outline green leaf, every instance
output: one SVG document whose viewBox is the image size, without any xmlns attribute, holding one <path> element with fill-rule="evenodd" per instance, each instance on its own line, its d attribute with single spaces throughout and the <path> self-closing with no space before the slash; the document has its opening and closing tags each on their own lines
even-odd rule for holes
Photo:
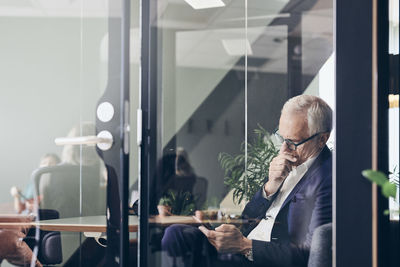
<svg viewBox="0 0 400 267">
<path fill-rule="evenodd" d="M 386 197 L 388 198 L 391 197 L 395 198 L 396 197 L 397 189 L 396 185 L 388 181 L 387 181 L 383 184 L 382 189 L 382 194 Z"/>
<path fill-rule="evenodd" d="M 362 175 L 366 178 L 375 183 L 381 186 L 383 186 L 388 180 L 387 176 L 383 173 L 382 172 L 369 169 L 370 170 L 366 170 L 362 171 Z"/>
<path fill-rule="evenodd" d="M 246 158 L 244 152 L 246 147 L 246 143 L 243 142 L 240 147 L 241 154 L 233 155 L 223 152 L 219 153 L 218 158 L 221 166 L 224 171 L 224 183 L 231 189 L 233 189 L 233 198 L 236 203 L 240 202 L 242 200 L 250 200 L 255 193 L 262 187 L 265 179 L 268 175 L 269 166 L 272 159 L 277 156 L 279 151 L 271 140 L 270 135 L 262 126 L 258 125 L 258 128 L 254 130 L 255 135 L 250 142 L 247 143 L 247 156 Z M 245 165 L 247 165 L 247 170 L 245 169 Z"/>
<path fill-rule="evenodd" d="M 390 211 L 387 209 L 385 210 L 384 211 L 384 215 L 390 215 Z"/>
<path fill-rule="evenodd" d="M 400 214 L 400 210 L 395 210 L 391 209 L 393 210 L 386 209 L 384 212 L 384 215 L 390 215 L 392 213 L 394 215 L 399 215 Z"/>
</svg>

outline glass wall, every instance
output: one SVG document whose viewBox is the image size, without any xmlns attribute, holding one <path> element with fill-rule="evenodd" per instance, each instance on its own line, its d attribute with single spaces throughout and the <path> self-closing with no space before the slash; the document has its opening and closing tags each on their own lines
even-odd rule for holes
<svg viewBox="0 0 400 267">
<path fill-rule="evenodd" d="M 81 136 L 96 136 L 95 128 L 97 101 L 104 92 L 108 78 L 108 66 L 101 49 L 108 32 L 109 11 L 107 1 L 40 1 L 2 1 L 0 5 L 0 31 L 2 38 L 0 45 L 0 71 L 2 75 L 0 83 L 0 109 L 2 116 L 2 131 L 0 135 L 3 141 L 0 157 L 2 162 L 0 212 L 2 219 L 12 218 L 18 221 L 57 219 L 68 219 L 77 217 L 98 216 L 105 222 L 106 191 L 107 177 L 103 162 L 98 156 L 93 145 L 72 145 L 57 138 L 67 136 L 69 140 Z M 52 233 L 55 239 L 46 245 L 53 249 L 47 259 L 43 249 L 36 250 L 32 239 L 39 231 L 33 227 L 14 230 L 0 229 L 2 266 L 10 266 L 9 263 L 29 266 L 33 248 L 42 264 L 73 266 L 89 266 L 82 264 L 80 250 L 83 243 L 97 243 L 91 238 L 87 240 L 82 230 L 74 231 L 66 230 L 61 232 L 61 240 L 57 236 L 57 232 Z M 12 254 L 7 254 L 7 250 L 16 247 Z M 25 237 L 25 242 L 19 241 L 16 237 Z M 41 231 L 40 239 L 46 233 Z"/>
<path fill-rule="evenodd" d="M 283 104 L 291 97 L 303 94 L 319 96 L 334 109 L 333 19 L 332 0 L 305 1 L 283 0 L 214 0 L 207 1 L 185 0 L 151 0 L 151 25 L 153 46 L 149 47 L 155 85 L 151 92 L 156 98 L 155 105 L 149 108 L 156 113 L 156 126 L 148 131 L 156 131 L 156 158 L 152 175 L 146 181 L 149 185 L 149 237 L 143 240 L 149 244 L 148 267 L 169 264 L 163 259 L 162 241 L 169 226 L 179 223 L 195 226 L 200 225 L 192 216 L 216 226 L 229 222 L 244 229 L 257 218 L 241 217 L 244 207 L 265 184 L 270 161 L 278 155 L 281 145 L 273 133 L 278 127 Z M 2 38 L 0 45 L 0 106 L 3 122 L 1 159 L 3 174 L 0 198 L 0 216 L 2 221 L 27 222 L 23 226 L 37 226 L 35 220 L 60 219 L 71 226 L 76 218 L 87 220 L 86 224 L 105 224 L 106 210 L 107 172 L 93 145 L 70 143 L 75 137 L 94 136 L 98 100 L 109 86 L 120 79 L 119 65 L 109 63 L 119 56 L 119 47 L 114 50 L 111 45 L 120 34 L 110 34 L 109 24 L 120 25 L 121 7 L 119 3 L 107 1 L 3 1 L 0 5 L 0 31 Z M 40 230 L 57 236 L 52 260 L 47 259 L 27 238 L 20 252 L 4 259 L 2 267 L 11 264 L 30 264 L 33 249 L 43 264 L 70 266 L 101 265 L 105 251 L 103 240 L 105 230 L 96 231 L 46 228 L 42 226 L 21 230 L 17 224 L 0 227 L 0 241 L 12 247 L 17 237 L 37 237 Z M 141 100 L 140 59 L 143 26 L 140 21 L 144 1 L 131 1 L 130 59 L 130 174 L 129 181 L 131 206 L 139 197 L 139 138 L 136 134 L 136 113 Z M 135 261 L 136 233 L 130 234 L 131 261 Z M 138 229 L 136 217 L 131 216 L 132 230 Z"/>
<path fill-rule="evenodd" d="M 156 74 L 156 90 L 152 94 L 157 96 L 156 105 L 151 108 L 157 115 L 156 139 L 157 161 L 154 173 L 149 179 L 149 213 L 149 266 L 169 266 L 162 246 L 165 239 L 165 232 L 171 224 L 199 225 L 192 216 L 202 220 L 209 220 L 217 226 L 227 222 L 245 228 L 241 215 L 245 206 L 263 186 L 268 175 L 269 162 L 277 156 L 281 147 L 273 133 L 278 127 L 283 104 L 291 97 L 303 94 L 318 96 L 324 99 L 334 110 L 333 5 L 332 1 L 322 0 L 303 3 L 287 0 L 261 1 L 229 0 L 217 1 L 163 0 L 153 1 L 155 18 L 151 26 L 156 33 L 155 48 L 151 50 L 156 59 L 151 68 Z M 333 150 L 333 139 L 327 143 Z M 326 211 L 331 215 L 331 203 Z"/>
</svg>

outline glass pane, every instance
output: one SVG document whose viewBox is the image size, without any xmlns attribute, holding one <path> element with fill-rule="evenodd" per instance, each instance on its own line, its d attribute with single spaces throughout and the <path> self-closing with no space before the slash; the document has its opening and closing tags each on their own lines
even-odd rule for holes
<svg viewBox="0 0 400 267">
<path fill-rule="evenodd" d="M 332 157 L 333 141 L 327 138 L 335 135 L 331 132 L 334 103 L 333 16 L 332 1 L 316 1 L 314 5 L 301 4 L 297 5 L 290 1 L 277 1 L 275 6 L 269 1 L 248 1 L 248 33 L 256 33 L 259 28 L 258 36 L 252 44 L 253 54 L 248 56 L 248 99 L 247 130 L 248 138 L 247 161 L 247 201 L 242 217 L 254 219 L 254 224 L 243 223 L 242 234 L 252 241 L 252 254 L 247 254 L 245 262 L 251 257 L 260 264 L 268 263 L 274 266 L 285 266 L 287 257 L 291 258 L 291 265 L 306 266 L 318 256 L 313 251 L 314 243 L 325 241 L 326 247 L 320 246 L 320 255 L 326 256 L 326 260 L 330 261 L 329 255 L 332 245 L 329 241 L 331 237 L 332 207 Z M 305 258 L 295 254 L 303 250 Z M 250 65 L 258 62 L 263 62 L 258 65 Z M 255 244 L 255 240 L 262 241 Z"/>
<path fill-rule="evenodd" d="M 41 0 L 34 3 L 30 1 L 3 1 L 0 5 L 0 32 L 5 39 L 0 43 L 0 69 L 4 77 L 0 82 L 0 94 L 1 110 L 3 114 L 8 114 L 3 122 L 5 131 L 0 135 L 5 142 L 1 154 L 3 175 L 0 214 L 12 214 L 22 220 L 31 220 L 30 213 L 34 214 L 37 220 L 56 219 L 66 219 L 98 215 L 105 221 L 106 187 L 107 176 L 103 163 L 96 153 L 95 146 L 81 145 L 56 144 L 55 139 L 59 137 L 69 137 L 92 136 L 96 134 L 95 127 L 97 102 L 106 87 L 108 73 L 103 51 L 104 39 L 108 32 L 108 9 L 105 1 L 47 1 Z M 53 259 L 46 259 L 43 248 L 38 250 L 38 259 L 45 265 L 88 266 L 89 258 L 82 262 L 80 251 L 84 244 L 94 245 L 99 251 L 104 250 L 92 238 L 86 239 L 81 230 L 62 229 L 61 234 L 61 241 L 45 245 L 54 249 L 51 255 Z M 25 264 L 30 261 L 31 250 L 35 245 L 27 239 L 11 258 L 5 258 L 2 266 L 9 266 L 8 263 Z M 40 228 L 32 228 L 22 232 L 18 230 L 6 234 L 33 237 Z M 16 245 L 12 238 L 0 238 L 1 241 L 11 247 Z M 40 239 L 46 234 L 58 235 L 56 232 L 43 232 L 42 226 Z"/>
<path fill-rule="evenodd" d="M 244 1 L 232 1 L 228 3 L 220 1 L 212 1 L 201 6 L 197 6 L 201 1 L 182 1 L 158 1 L 157 38 L 157 82 L 159 122 L 157 150 L 158 158 L 155 174 L 150 183 L 150 212 L 154 217 L 150 218 L 150 255 L 148 261 L 148 266 L 160 266 L 169 262 L 161 256 L 161 242 L 165 229 L 165 221 L 178 222 L 191 222 L 196 210 L 201 211 L 205 217 L 217 218 L 220 205 L 228 191 L 224 183 L 224 172 L 217 157 L 223 152 L 238 154 L 245 135 L 245 54 L 249 47 L 250 41 L 246 40 L 244 27 L 245 23 L 245 8 Z"/>
<path fill-rule="evenodd" d="M 130 85 L 130 146 L 129 179 L 129 194 L 130 192 L 129 205 L 131 207 L 130 214 L 132 219 L 137 220 L 137 216 L 139 207 L 139 188 L 138 184 L 140 172 L 139 165 L 140 148 L 138 144 L 137 128 L 138 124 L 138 111 L 140 107 L 140 84 L 139 80 L 140 74 L 140 18 L 140 1 L 136 0 L 137 1 L 131 1 L 131 7 L 130 14 L 131 18 L 130 31 L 130 75 L 129 79 Z M 129 241 L 129 266 L 137 266 L 138 245 L 138 236 L 137 232 L 130 232 Z"/>
<path fill-rule="evenodd" d="M 150 213 L 155 215 L 149 219 L 150 231 L 150 249 L 149 266 L 180 266 L 184 264 L 202 264 L 205 259 L 212 263 L 230 266 L 246 266 L 249 249 L 241 241 L 258 240 L 270 243 L 258 243 L 260 248 L 270 246 L 276 248 L 277 258 L 273 259 L 259 253 L 256 257 L 259 264 L 283 265 L 291 255 L 284 253 L 288 243 L 294 244 L 294 250 L 306 249 L 305 257 L 294 258 L 296 264 L 306 266 L 313 233 L 316 227 L 332 221 L 331 150 L 324 146 L 329 136 L 332 113 L 326 106 L 326 102 L 334 109 L 333 13 L 332 2 L 323 0 L 305 4 L 284 0 L 268 1 L 203 1 L 186 0 L 182 1 L 158 1 L 156 22 L 153 26 L 157 28 L 157 67 L 157 106 L 158 160 L 150 190 L 151 202 Z M 289 98 L 303 94 L 317 96 L 323 99 L 324 114 L 317 123 L 320 132 L 309 129 L 307 113 L 304 107 L 299 114 L 287 111 L 290 116 L 280 121 L 282 107 Z M 273 193 L 263 192 L 270 175 L 269 167 L 272 160 L 284 156 L 297 158 L 290 163 L 285 160 L 285 173 L 275 178 L 283 177 Z M 223 235 L 234 230 L 237 238 L 230 239 L 230 246 L 237 244 L 240 249 L 228 248 L 226 242 L 217 257 L 217 241 L 213 242 L 212 235 Z M 272 134 L 282 121 L 288 121 L 285 132 L 280 132 L 287 141 L 282 145 Z M 202 227 L 203 234 L 195 226 L 203 225 L 211 228 L 229 224 L 211 233 Z M 326 175 L 315 177 L 313 169 L 327 168 Z M 290 152 L 286 150 L 290 142 L 295 143 L 298 150 Z M 300 126 L 301 133 L 293 133 Z M 312 136 L 306 143 L 299 144 Z"/>
</svg>

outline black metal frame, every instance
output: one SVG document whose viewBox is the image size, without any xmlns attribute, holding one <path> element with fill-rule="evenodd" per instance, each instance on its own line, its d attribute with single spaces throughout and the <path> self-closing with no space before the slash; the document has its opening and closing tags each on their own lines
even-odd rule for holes
<svg viewBox="0 0 400 267">
<path fill-rule="evenodd" d="M 120 266 L 129 266 L 129 229 L 128 225 L 129 221 L 128 207 L 129 197 L 129 150 L 130 144 L 129 140 L 130 122 L 129 116 L 130 86 L 129 80 L 130 70 L 130 0 L 122 0 L 121 42 L 121 63 L 120 112 L 122 114 L 120 117 L 120 126 L 121 128 L 120 133 L 121 145 L 119 150 L 121 177 L 119 185 L 121 199 L 120 208 L 121 212 L 120 227 Z"/>
<path fill-rule="evenodd" d="M 336 236 L 334 259 L 336 266 L 372 266 L 372 237 L 371 233 L 372 225 L 372 213 L 371 209 L 372 195 L 371 184 L 361 176 L 361 170 L 371 168 L 372 162 L 371 142 L 372 138 L 371 127 L 372 99 L 371 95 L 372 81 L 372 34 L 371 30 L 372 12 L 372 2 L 361 0 L 350 1 L 342 0 L 337 0 L 336 11 L 336 135 L 335 157 L 336 183 L 334 192 L 335 196 L 333 203 L 336 207 L 334 213 L 334 239 Z M 360 10 L 358 16 L 354 15 L 355 10 Z M 354 156 L 355 151 L 362 156 Z"/>
<path fill-rule="evenodd" d="M 389 70 L 389 0 L 383 1 L 377 0 L 377 25 L 378 33 L 377 40 L 377 52 L 378 60 L 377 64 L 378 70 L 378 108 L 377 112 L 378 122 L 378 141 L 377 145 L 378 153 L 378 169 L 385 173 L 389 173 L 389 120 L 388 116 L 389 104 L 388 98 L 389 94 L 389 81 L 390 77 Z M 388 209 L 388 200 L 378 191 L 378 204 L 377 202 L 378 212 L 377 224 L 378 230 L 378 238 L 377 242 L 378 250 L 378 266 L 396 266 L 399 264 L 393 265 L 390 264 L 391 245 L 390 242 L 390 221 L 389 216 L 384 216 L 384 210 Z"/>
<path fill-rule="evenodd" d="M 141 98 L 142 120 L 142 140 L 140 158 L 141 156 L 141 171 L 139 185 L 140 196 L 139 205 L 139 239 L 138 266 L 148 266 L 149 247 L 149 227 L 148 223 L 149 215 L 149 191 L 150 179 L 154 176 L 154 172 L 156 168 L 157 154 L 157 130 L 158 107 L 157 103 L 158 99 L 157 94 L 157 27 L 152 25 L 157 15 L 156 10 L 157 5 L 156 1 L 142 1 L 142 9 L 141 30 L 142 34 L 141 47 Z"/>
<path fill-rule="evenodd" d="M 108 57 L 108 81 L 105 92 L 99 100 L 98 104 L 106 101 L 110 103 L 114 106 L 114 115 L 110 122 L 103 122 L 96 118 L 96 133 L 105 130 L 110 131 L 114 139 L 113 147 L 106 151 L 96 150 L 106 165 L 108 175 L 107 180 L 107 238 L 106 261 L 106 266 L 129 266 L 129 260 L 128 200 L 129 198 L 129 148 L 129 115 L 129 44 L 130 22 L 130 0 L 122 0 L 117 3 L 113 3 L 113 7 L 119 7 L 120 15 L 116 17 L 112 12 L 115 12 L 115 8 L 109 8 L 108 29 L 109 38 Z"/>
</svg>

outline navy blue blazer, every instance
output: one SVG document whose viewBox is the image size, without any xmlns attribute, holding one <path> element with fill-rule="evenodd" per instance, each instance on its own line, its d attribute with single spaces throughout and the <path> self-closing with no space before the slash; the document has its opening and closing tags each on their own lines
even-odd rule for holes
<svg viewBox="0 0 400 267">
<path fill-rule="evenodd" d="M 267 242 L 255 240 L 252 241 L 254 263 L 258 265 L 267 266 L 307 266 L 312 236 L 316 227 L 332 221 L 332 157 L 331 152 L 326 145 L 304 176 L 295 187 L 284 202 L 277 216 L 271 235 L 271 242 Z M 243 218 L 255 218 L 262 219 L 265 215 L 274 198 L 269 201 L 262 196 L 262 191 L 259 190 L 245 208 L 242 215 Z M 246 237 L 257 224 L 253 224 L 246 229 L 241 230 Z"/>
</svg>

